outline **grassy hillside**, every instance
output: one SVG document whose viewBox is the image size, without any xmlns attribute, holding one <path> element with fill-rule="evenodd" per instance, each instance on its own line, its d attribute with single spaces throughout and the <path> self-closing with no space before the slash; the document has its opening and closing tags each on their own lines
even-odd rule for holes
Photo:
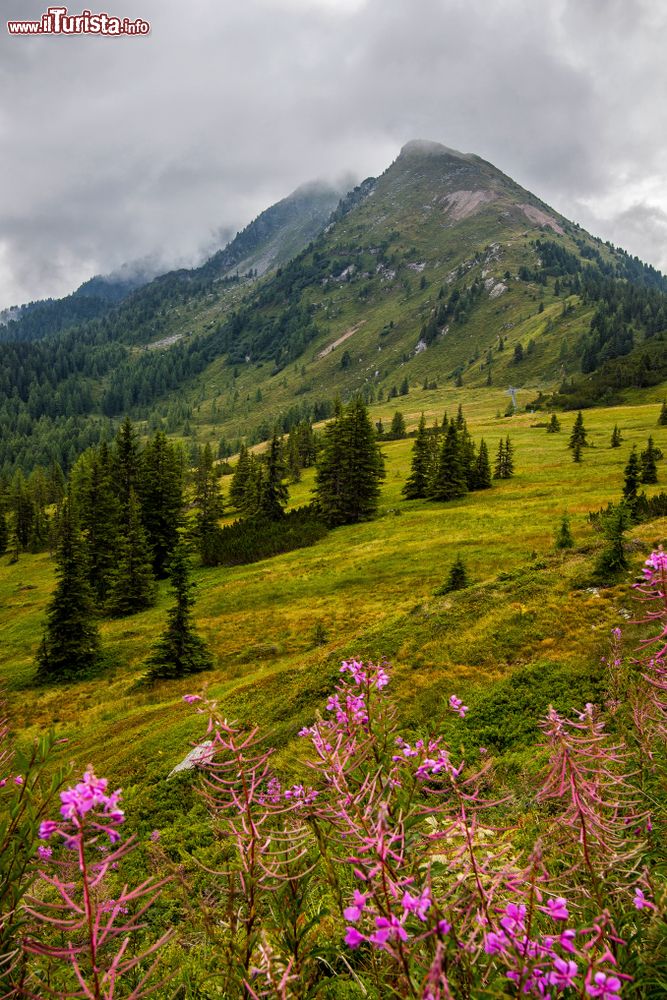
<svg viewBox="0 0 667 1000">
<path fill-rule="evenodd" d="M 667 430 L 658 427 L 655 402 L 586 412 L 590 443 L 581 465 L 574 464 L 566 445 L 570 421 L 564 416 L 562 433 L 548 435 L 533 414 L 496 418 L 507 398 L 498 390 L 442 390 L 400 400 L 409 427 L 415 426 L 422 407 L 430 420 L 462 402 L 473 437 L 485 436 L 493 456 L 499 437 L 509 433 L 516 448 L 516 477 L 450 504 L 401 500 L 400 491 L 409 469 L 411 441 L 386 443 L 387 474 L 378 519 L 365 524 L 337 529 L 313 547 L 248 566 L 196 571 L 198 624 L 213 649 L 217 668 L 204 681 L 229 716 L 261 723 L 273 731 L 275 741 L 286 746 L 323 700 L 343 656 L 388 657 L 394 664 L 406 723 L 439 727 L 449 693 L 490 695 L 503 678 L 538 667 L 545 683 L 542 709 L 550 698 L 549 678 L 576 703 L 596 696 L 596 667 L 612 626 L 619 622 L 619 600 L 628 607 L 628 588 L 588 589 L 585 583 L 601 543 L 585 516 L 620 495 L 623 468 L 632 444 L 644 445 L 649 432 L 667 453 Z M 5 556 L 0 565 L 1 681 L 6 690 L 13 725 L 25 740 L 51 724 L 69 741 L 63 753 L 81 764 L 91 762 L 119 782 L 131 783 L 145 772 L 160 781 L 181 758 L 196 729 L 179 701 L 193 681 L 158 684 L 150 689 L 136 687 L 148 649 L 161 630 L 170 597 L 164 584 L 157 607 L 124 620 L 101 623 L 108 664 L 98 677 L 63 687 L 35 689 L 33 661 L 53 580 L 53 566 L 48 554 L 24 555 L 12 567 Z M 433 596 L 457 554 L 463 556 L 475 584 L 470 589 L 443 597 Z M 645 549 L 661 540 L 667 524 L 656 521 L 633 530 L 637 565 Z M 577 548 L 563 555 L 554 552 L 554 529 L 565 511 L 571 518 Z M 308 474 L 291 491 L 292 505 L 307 501 L 313 478 Z M 625 439 L 621 449 L 609 449 L 610 430 L 618 422 Z M 373 417 L 388 420 L 395 406 L 375 406 Z M 319 624 L 329 637 L 319 646 L 314 631 Z M 663 489 L 665 473 L 661 463 L 659 485 L 650 491 Z"/>
</svg>

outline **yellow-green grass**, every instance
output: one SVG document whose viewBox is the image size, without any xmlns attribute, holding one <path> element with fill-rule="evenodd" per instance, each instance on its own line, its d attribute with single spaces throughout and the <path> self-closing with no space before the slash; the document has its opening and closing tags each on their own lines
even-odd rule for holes
<svg viewBox="0 0 667 1000">
<path fill-rule="evenodd" d="M 516 477 L 447 505 L 401 499 L 401 489 L 410 468 L 411 440 L 385 443 L 387 471 L 377 520 L 332 531 L 315 546 L 248 566 L 195 571 L 198 627 L 212 646 L 217 668 L 200 678 L 137 688 L 149 647 L 161 631 L 171 595 L 163 583 L 156 608 L 127 619 L 100 622 L 107 663 L 97 677 L 64 686 L 33 687 L 34 658 L 54 577 L 49 555 L 23 555 L 15 566 L 0 560 L 0 680 L 6 688 L 12 725 L 24 740 L 51 724 L 69 741 L 65 753 L 82 765 L 90 761 L 115 780 L 131 783 L 143 773 L 166 774 L 182 756 L 200 728 L 180 699 L 203 681 L 230 717 L 265 724 L 286 747 L 300 726 L 312 720 L 335 680 L 338 661 L 346 655 L 391 657 L 406 723 L 438 725 L 446 698 L 475 684 L 490 682 L 527 663 L 569 664 L 584 672 L 599 659 L 610 628 L 618 621 L 619 605 L 632 605 L 626 584 L 596 592 L 571 586 L 589 573 L 600 541 L 585 516 L 619 496 L 631 444 L 643 447 L 650 433 L 667 454 L 667 428 L 658 427 L 656 403 L 585 411 L 590 445 L 578 466 L 566 443 L 574 415 L 561 415 L 562 433 L 546 434 L 543 415 L 525 413 L 503 420 L 494 414 L 508 399 L 499 390 L 452 390 L 414 394 L 374 408 L 373 416 L 387 421 L 399 406 L 413 428 L 423 407 L 429 420 L 462 404 L 474 438 L 485 437 L 493 459 L 499 438 L 509 433 L 515 446 Z M 434 597 L 457 553 L 464 558 L 475 586 L 458 594 Z M 553 536 L 561 516 L 567 511 L 578 548 L 563 556 L 554 552 Z M 664 536 L 665 522 L 655 521 L 632 531 L 640 544 L 635 559 Z M 292 505 L 308 501 L 314 477 L 310 469 L 291 491 Z M 610 449 L 608 439 L 616 422 L 625 437 L 621 449 Z M 312 634 L 320 622 L 330 637 L 323 647 L 316 645 Z"/>
</svg>

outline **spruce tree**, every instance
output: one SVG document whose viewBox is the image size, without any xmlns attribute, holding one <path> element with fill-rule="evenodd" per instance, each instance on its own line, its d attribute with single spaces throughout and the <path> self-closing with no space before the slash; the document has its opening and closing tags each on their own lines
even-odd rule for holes
<svg viewBox="0 0 667 1000">
<path fill-rule="evenodd" d="M 456 423 L 452 421 L 449 425 L 440 451 L 438 463 L 434 475 L 429 484 L 428 491 L 429 499 L 440 501 L 447 501 L 465 496 L 468 490 L 461 435 L 458 433 Z"/>
<path fill-rule="evenodd" d="M 284 481 L 286 470 L 282 454 L 282 442 L 274 431 L 264 465 L 257 512 L 259 516 L 272 521 L 281 520 L 284 516 L 284 508 L 288 500 L 288 489 Z"/>
<path fill-rule="evenodd" d="M 503 439 L 501 438 L 499 442 L 495 463 L 493 475 L 494 480 L 504 478 L 503 474 L 505 465 L 505 448 Z"/>
<path fill-rule="evenodd" d="M 615 448 L 620 447 L 623 439 L 619 428 L 617 424 L 615 424 L 612 433 L 610 443 L 610 447 Z"/>
<path fill-rule="evenodd" d="M 470 582 L 465 564 L 459 554 L 450 568 L 446 582 L 439 588 L 435 591 L 436 595 L 442 595 L 467 588 L 470 584 Z"/>
<path fill-rule="evenodd" d="M 7 518 L 5 513 L 4 508 L 0 507 L 0 556 L 5 554 L 7 552 L 9 539 L 9 531 L 7 522 Z"/>
<path fill-rule="evenodd" d="M 240 510 L 243 508 L 246 485 L 250 467 L 250 459 L 248 450 L 245 444 L 242 444 L 239 451 L 239 457 L 234 472 L 230 486 L 229 498 L 234 507 Z"/>
<path fill-rule="evenodd" d="M 406 435 L 406 427 L 404 417 L 400 411 L 396 411 L 392 419 L 390 429 L 390 433 L 397 438 L 404 438 Z"/>
<path fill-rule="evenodd" d="M 153 567 L 156 577 L 163 578 L 167 575 L 167 564 L 178 542 L 183 503 L 183 464 L 179 452 L 162 431 L 158 431 L 145 448 L 142 455 L 141 472 L 137 491 L 141 504 L 142 518 L 153 554 Z"/>
<path fill-rule="evenodd" d="M 642 451 L 640 456 L 641 466 L 641 482 L 645 484 L 652 484 L 657 483 L 658 479 L 656 460 L 658 456 L 658 451 L 655 447 L 652 436 L 649 436 L 646 449 Z"/>
<path fill-rule="evenodd" d="M 667 425 L 667 401 L 663 400 L 659 416 L 658 423 L 659 425 L 663 426 Z"/>
<path fill-rule="evenodd" d="M 429 475 L 430 453 L 430 437 L 426 430 L 426 423 L 424 414 L 422 413 L 420 419 L 416 438 L 412 449 L 411 472 L 402 490 L 403 496 L 408 499 L 426 498 Z"/>
<path fill-rule="evenodd" d="M 514 448 L 508 435 L 505 440 L 500 439 L 499 445 L 496 457 L 493 476 L 494 479 L 508 479 L 512 477 L 514 473 Z"/>
<path fill-rule="evenodd" d="M 628 563 L 624 544 L 626 532 L 631 525 L 633 516 L 627 505 L 622 502 L 617 505 L 611 505 L 602 517 L 600 522 L 602 533 L 607 542 L 606 546 L 599 556 L 595 565 L 595 575 L 603 583 L 612 581 L 615 576 L 627 569 Z"/>
<path fill-rule="evenodd" d="M 581 449 L 586 446 L 587 431 L 584 426 L 582 411 L 579 411 L 575 420 L 569 440 L 568 445 L 569 448 L 574 450 L 578 443 Z"/>
<path fill-rule="evenodd" d="M 21 551 L 26 551 L 29 546 L 32 534 L 35 514 L 34 504 L 30 495 L 25 477 L 20 469 L 15 474 L 10 485 L 9 496 L 9 508 L 13 515 L 16 534 Z"/>
<path fill-rule="evenodd" d="M 573 461 L 576 463 L 581 463 L 582 459 L 582 446 L 581 442 L 577 440 L 574 445 L 572 453 L 573 455 Z"/>
<path fill-rule="evenodd" d="M 205 545 L 207 536 L 216 528 L 224 510 L 223 500 L 215 470 L 210 444 L 206 444 L 204 448 L 198 450 L 198 458 L 195 476 L 195 487 L 194 502 L 195 506 L 194 533 L 199 545 L 200 553 Z"/>
<path fill-rule="evenodd" d="M 384 463 L 372 424 L 362 397 L 356 397 L 344 409 L 338 402 L 334 419 L 325 428 L 323 444 L 317 464 L 315 492 L 316 503 L 328 526 L 354 523 L 371 518 L 377 512 L 381 481 L 384 477 Z"/>
<path fill-rule="evenodd" d="M 137 490 L 141 463 L 138 436 L 137 432 L 129 417 L 126 417 L 118 431 L 112 452 L 112 461 L 113 475 L 122 516 L 126 513 L 129 503 L 129 498 L 131 489 Z"/>
<path fill-rule="evenodd" d="M 148 608 L 155 603 L 156 589 L 152 566 L 152 554 L 141 519 L 141 510 L 135 491 L 131 488 L 129 498 L 126 521 L 119 536 L 115 556 L 115 565 L 109 581 L 109 593 L 106 609 L 109 614 L 120 617 L 130 615 Z"/>
<path fill-rule="evenodd" d="M 557 433 L 561 431 L 561 426 L 557 416 L 555 413 L 552 413 L 550 420 L 547 426 L 547 433 Z"/>
<path fill-rule="evenodd" d="M 641 482 L 641 466 L 639 457 L 636 450 L 634 445 L 624 470 L 624 484 L 622 494 L 624 503 L 631 518 L 636 521 L 639 500 L 639 486 Z"/>
<path fill-rule="evenodd" d="M 487 446 L 483 438 L 480 440 L 479 451 L 475 461 L 473 486 L 473 490 L 489 489 L 492 485 L 490 461 Z"/>
<path fill-rule="evenodd" d="M 149 679 L 173 679 L 210 669 L 213 665 L 209 650 L 205 642 L 196 632 L 191 609 L 195 603 L 192 595 L 193 585 L 190 581 L 188 563 L 183 545 L 179 544 L 174 550 L 169 567 L 171 584 L 176 598 L 174 606 L 168 611 L 166 628 L 155 646 L 147 662 Z"/>
<path fill-rule="evenodd" d="M 86 546 L 89 579 L 98 603 L 104 604 L 118 556 L 120 506 L 114 485 L 110 454 L 107 446 L 104 442 L 98 450 L 90 453 L 86 458 L 85 465 L 78 478 L 77 503 Z M 123 530 L 127 529 L 124 519 Z"/>
<path fill-rule="evenodd" d="M 574 547 L 574 539 L 571 532 L 569 518 L 567 514 L 563 514 L 560 524 L 555 537 L 555 547 L 560 550 Z"/>
<path fill-rule="evenodd" d="M 56 556 L 57 583 L 47 610 L 47 621 L 37 655 L 37 679 L 41 681 L 67 680 L 86 673 L 96 666 L 100 659 L 100 642 L 98 629 L 94 617 L 93 596 L 88 579 L 83 546 L 75 503 L 70 493 L 63 503 L 60 520 L 60 538 Z"/>
</svg>

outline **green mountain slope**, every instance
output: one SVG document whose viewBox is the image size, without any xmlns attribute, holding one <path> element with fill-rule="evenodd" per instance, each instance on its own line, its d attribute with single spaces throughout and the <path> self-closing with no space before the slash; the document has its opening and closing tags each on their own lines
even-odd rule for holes
<svg viewBox="0 0 667 1000">
<path fill-rule="evenodd" d="M 345 398 L 360 390 L 369 401 L 395 395 L 401 387 L 454 383 L 463 387 L 516 386 L 547 394 L 560 389 L 559 403 L 579 406 L 596 399 L 614 401 L 625 385 L 654 385 L 667 377 L 667 282 L 657 271 L 583 231 L 486 161 L 434 143 L 411 142 L 379 178 L 366 180 L 329 213 L 338 193 L 320 186 L 306 186 L 266 211 L 201 268 L 171 272 L 142 287 L 105 315 L 71 327 L 24 351 L 9 347 L 0 361 L 0 469 L 49 463 L 49 455 L 68 465 L 76 451 L 109 432 L 106 422 L 126 413 L 175 434 L 193 434 L 212 441 L 262 440 L 277 422 L 285 431 L 297 419 L 326 417 L 336 393 Z"/>
</svg>

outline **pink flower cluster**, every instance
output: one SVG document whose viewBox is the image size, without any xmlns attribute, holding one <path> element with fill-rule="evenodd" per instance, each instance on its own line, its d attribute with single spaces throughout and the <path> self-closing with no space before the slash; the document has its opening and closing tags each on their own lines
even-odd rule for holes
<svg viewBox="0 0 667 1000">
<path fill-rule="evenodd" d="M 84 818 L 90 813 L 91 826 L 97 831 L 106 833 L 113 844 L 121 838 L 115 828 L 124 822 L 124 814 L 118 805 L 121 795 L 120 789 L 108 794 L 108 779 L 97 778 L 90 768 L 84 775 L 82 781 L 60 793 L 61 805 L 60 811 L 65 823 L 48 820 L 41 822 L 39 830 L 39 838 L 48 840 L 57 833 L 64 837 L 66 843 L 71 845 L 73 833 L 81 828 Z"/>
</svg>

